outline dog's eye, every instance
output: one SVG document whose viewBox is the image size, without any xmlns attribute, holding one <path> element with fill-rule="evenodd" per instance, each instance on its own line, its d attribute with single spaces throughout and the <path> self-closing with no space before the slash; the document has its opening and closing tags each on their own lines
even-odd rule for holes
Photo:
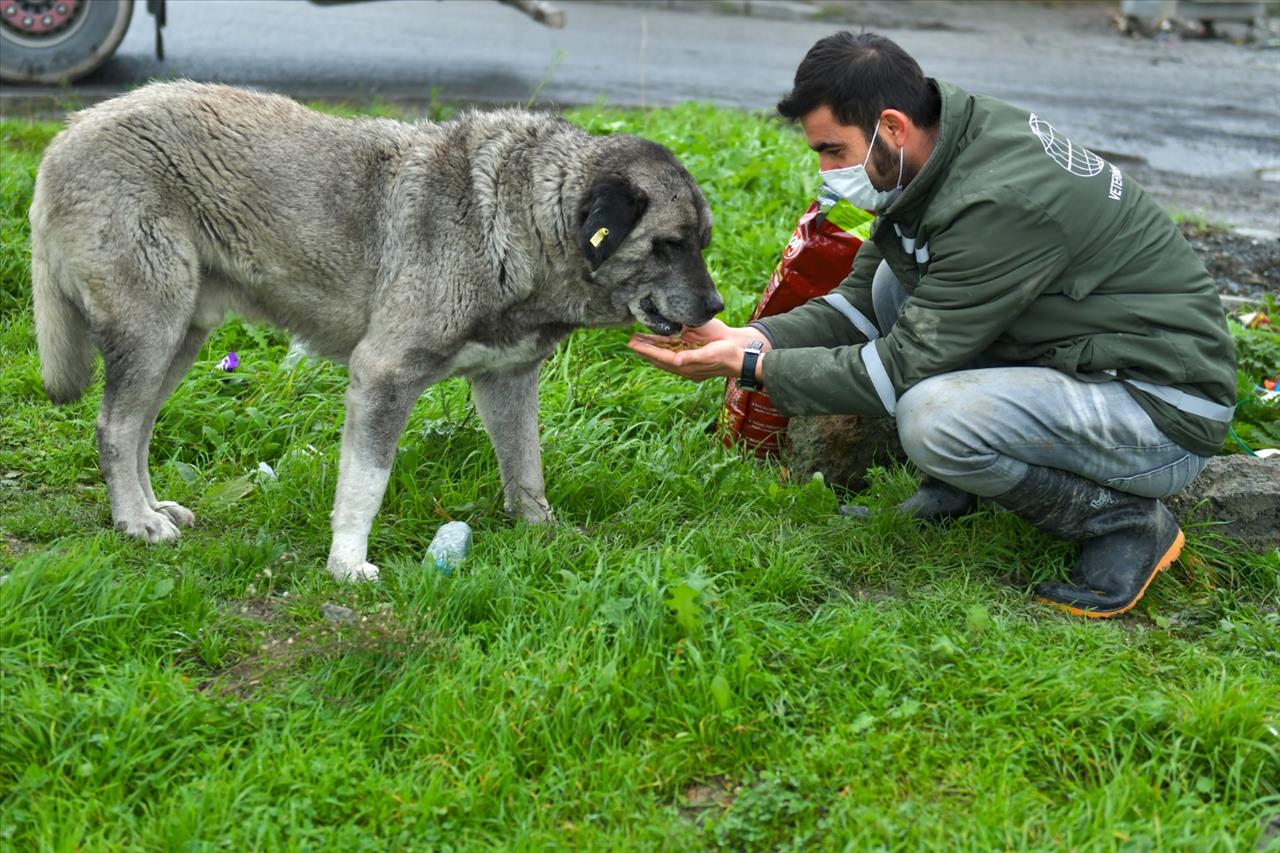
<svg viewBox="0 0 1280 853">
<path fill-rule="evenodd" d="M 677 240 L 665 239 L 655 239 L 653 242 L 653 249 L 655 254 L 662 256 L 669 256 L 679 254 L 684 248 L 683 242 Z"/>
</svg>

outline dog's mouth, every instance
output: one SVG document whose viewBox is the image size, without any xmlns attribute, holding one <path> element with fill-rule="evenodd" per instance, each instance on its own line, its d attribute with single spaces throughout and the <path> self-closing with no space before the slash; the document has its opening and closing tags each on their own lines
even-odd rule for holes
<svg viewBox="0 0 1280 853">
<path fill-rule="evenodd" d="M 637 303 L 639 312 L 642 316 L 638 317 L 643 324 L 656 334 L 666 336 L 678 333 L 682 329 L 682 324 L 667 318 L 659 312 L 655 303 L 651 297 L 646 296 Z"/>
</svg>

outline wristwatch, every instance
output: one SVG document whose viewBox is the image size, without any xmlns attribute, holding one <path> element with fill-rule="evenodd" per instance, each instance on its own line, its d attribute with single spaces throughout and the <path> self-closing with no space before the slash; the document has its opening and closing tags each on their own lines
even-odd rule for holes
<svg viewBox="0 0 1280 853">
<path fill-rule="evenodd" d="M 762 390 L 762 385 L 756 381 L 755 376 L 756 366 L 761 355 L 764 343 L 760 340 L 753 340 L 746 346 L 740 376 L 736 381 L 737 388 L 754 391 Z"/>
</svg>

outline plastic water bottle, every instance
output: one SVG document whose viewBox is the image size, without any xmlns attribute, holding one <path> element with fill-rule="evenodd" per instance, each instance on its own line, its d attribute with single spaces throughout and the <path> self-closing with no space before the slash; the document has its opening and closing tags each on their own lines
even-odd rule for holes
<svg viewBox="0 0 1280 853">
<path fill-rule="evenodd" d="M 453 521 L 441 525 L 427 549 L 428 561 L 445 576 L 449 576 L 454 568 L 462 562 L 472 543 L 472 531 L 465 522 Z"/>
</svg>

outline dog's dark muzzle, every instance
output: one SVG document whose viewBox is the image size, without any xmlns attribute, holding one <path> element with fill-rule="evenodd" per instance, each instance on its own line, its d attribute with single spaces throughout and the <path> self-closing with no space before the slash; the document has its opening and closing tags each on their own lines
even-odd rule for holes
<svg viewBox="0 0 1280 853">
<path fill-rule="evenodd" d="M 656 334 L 665 336 L 677 334 L 682 329 L 682 324 L 663 315 L 658 309 L 652 297 L 645 297 L 639 301 L 639 307 L 644 314 L 644 324 Z"/>
</svg>

